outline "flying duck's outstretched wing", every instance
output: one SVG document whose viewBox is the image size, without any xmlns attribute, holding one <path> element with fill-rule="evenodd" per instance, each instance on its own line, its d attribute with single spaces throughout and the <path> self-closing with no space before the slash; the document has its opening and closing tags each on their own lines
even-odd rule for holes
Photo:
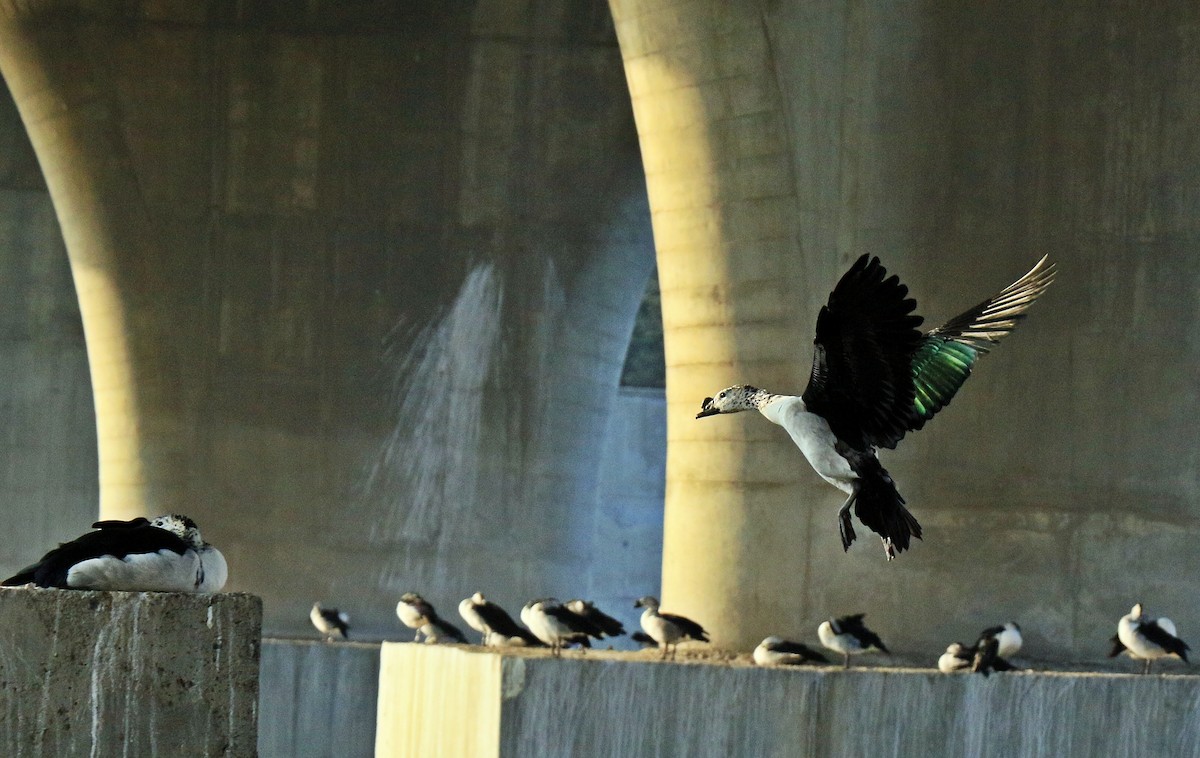
<svg viewBox="0 0 1200 758">
<path fill-rule="evenodd" d="M 877 258 L 862 255 L 842 277 L 817 317 L 813 364 L 809 384 L 802 396 L 806 408 L 826 419 L 837 438 L 861 451 L 873 446 L 893 447 L 912 425 L 914 396 L 912 359 L 924 338 L 918 329 L 923 319 L 913 314 L 916 304 L 908 295 L 908 290 L 895 275 L 889 277 Z"/>
<path fill-rule="evenodd" d="M 978 357 L 1014 330 L 1035 300 L 1047 289 L 1054 279 L 1055 265 L 1044 256 L 1029 272 L 995 296 L 977 305 L 925 334 L 912 358 L 911 373 L 914 391 L 912 416 L 906 429 L 917 431 L 950 401 L 969 376 Z"/>
</svg>

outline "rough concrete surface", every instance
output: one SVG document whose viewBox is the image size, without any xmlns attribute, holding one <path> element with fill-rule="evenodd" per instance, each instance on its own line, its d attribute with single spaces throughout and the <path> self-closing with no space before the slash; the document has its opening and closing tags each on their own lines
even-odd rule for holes
<svg viewBox="0 0 1200 758">
<path fill-rule="evenodd" d="M 578 591 L 614 551 L 588 533 L 601 487 L 598 457 L 632 317 L 650 265 L 648 190 L 662 295 L 668 376 L 664 606 L 702 621 L 720 642 L 745 649 L 770 632 L 795 636 L 828 615 L 866 610 L 895 642 L 938 642 L 926 619 L 946 616 L 950 639 L 1010 617 L 1025 625 L 1029 646 L 1075 656 L 1102 648 L 1115 620 L 1139 599 L 1194 631 L 1200 615 L 1187 590 L 1200 580 L 1200 454 L 1196 447 L 1200 214 L 1200 48 L 1194 43 L 1200 8 L 1193 0 L 1076 6 L 943 0 L 610 0 L 495 0 L 387 3 L 74 2 L 0 2 L 0 66 L 28 129 L 69 253 L 91 360 L 104 514 L 121 517 L 185 506 L 230 559 L 233 588 L 263 593 L 273 630 L 300 632 L 314 597 L 335 598 L 379 635 L 395 629 L 395 595 L 417 588 L 445 607 L 477 588 L 511 601 Z M 862 252 L 881 254 L 935 325 L 1011 281 L 1045 252 L 1060 262 L 1060 279 L 1014 336 L 984 360 L 953 404 L 884 459 L 925 530 L 925 540 L 888 566 L 872 536 L 842 555 L 833 514 L 841 497 L 813 474 L 781 430 L 752 415 L 695 421 L 699 400 L 734 381 L 798 393 L 806 382 L 814 317 L 838 276 Z M 91 415 L 79 383 L 80 343 L 64 329 L 41 355 L 19 344 L 25 326 L 40 329 L 66 279 L 40 266 L 55 250 L 44 201 L 7 193 L 3 242 L 43 254 L 6 263 L 4 298 L 40 309 L 13 324 L 4 364 L 30 371 L 0 397 L 13 416 L 52 415 L 61 426 L 8 426 L 6 503 L 53 503 L 49 480 L 90 509 Z M 7 189 L 40 191 L 24 160 Z M 21 539 L 50 535 L 49 524 L 20 523 Z"/>
<path fill-rule="evenodd" d="M 261 610 L 261 600 L 246 594 L 189 595 L 165 593 L 119 593 L 3 588 L 0 599 L 0 754 L 17 758 L 25 756 L 157 756 L 164 758 L 255 755 Z"/>
<path fill-rule="evenodd" d="M 949 618 L 951 639 L 1011 617 L 1030 629 L 1027 641 L 1050 655 L 1083 656 L 1102 648 L 1116 620 L 1140 599 L 1179 622 L 1181 631 L 1200 628 L 1200 610 L 1190 589 L 1200 578 L 1200 459 L 1196 447 L 1200 214 L 1200 50 L 1195 43 L 1200 7 L 1193 1 L 1049 7 L 1029 0 L 1001 3 L 914 0 L 731 2 L 720 0 L 611 0 L 639 133 L 658 256 L 667 370 L 668 446 L 662 592 L 665 607 L 703 621 L 721 644 L 746 649 L 770 633 L 797 635 L 830 615 L 863 611 L 888 621 L 887 640 L 934 644 L 928 618 Z M 752 413 L 695 420 L 702 399 L 736 382 L 799 395 L 808 383 L 815 318 L 839 276 L 863 253 L 875 254 L 908 285 L 928 329 L 996 293 L 1046 254 L 1059 263 L 1059 278 L 1013 336 L 984 358 L 956 398 L 927 427 L 880 456 L 924 529 L 924 540 L 887 565 L 878 538 L 861 528 L 859 542 L 843 555 L 835 515 L 843 496 L 817 477 L 783 430 Z"/>
<path fill-rule="evenodd" d="M 264 639 L 259 684 L 259 724 L 258 747 L 260 758 L 322 758 L 328 756 L 343 758 L 368 758 L 374 754 L 380 645 L 351 642 L 326 643 L 312 640 Z"/>
<path fill-rule="evenodd" d="M 98 515 L 96 428 L 86 351 L 75 290 L 55 211 L 19 116 L 6 88 L 0 87 L 0 304 L 0 401 L 5 430 L 0 439 L 0 500 L 5 526 L 0 538 L 0 574 L 7 577 L 39 556 L 47 547 L 78 536 Z"/>
<path fill-rule="evenodd" d="M 395 628 L 394 603 L 409 588 L 456 601 L 485 581 L 523 600 L 549 592 L 582 592 L 596 552 L 615 553 L 575 527 L 596 509 L 601 448 L 635 315 L 653 264 L 653 246 L 633 122 L 616 40 L 605 3 L 444 2 L 324 3 L 58 3 L 0 3 L 0 69 L 21 113 L 62 228 L 89 351 L 95 420 L 101 514 L 119 519 L 183 509 L 230 560 L 231 588 L 261 595 L 272 633 L 303 634 L 314 597 L 333 598 L 378 637 Z M 300 545 L 314 559 L 298 565 L 292 558 Z M 96 472 L 80 450 L 76 471 Z M 520 547 L 532 535 L 542 547 L 535 554 Z"/>
<path fill-rule="evenodd" d="M 996 675 L 944 675 L 928 669 L 800 668 L 767 670 L 741 664 L 698 662 L 662 663 L 643 655 L 571 654 L 559 661 L 540 655 L 500 655 L 480 650 L 387 643 L 382 648 L 378 756 L 430 755 L 457 740 L 471 739 L 472 756 L 699 757 L 988 756 L 1122 757 L 1196 755 L 1200 750 L 1200 677 L 1078 673 L 1027 673 Z M 466 714 L 487 714 L 475 729 L 464 728 Z"/>
</svg>

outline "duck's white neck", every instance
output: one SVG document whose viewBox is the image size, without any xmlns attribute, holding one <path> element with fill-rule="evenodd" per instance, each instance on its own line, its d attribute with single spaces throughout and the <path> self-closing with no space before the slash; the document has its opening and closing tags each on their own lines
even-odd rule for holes
<svg viewBox="0 0 1200 758">
<path fill-rule="evenodd" d="M 784 417 L 788 414 L 798 411 L 802 412 L 807 410 L 801 397 L 786 395 L 776 395 L 760 390 L 756 395 L 755 407 L 761 414 L 774 423 L 784 426 Z"/>
</svg>

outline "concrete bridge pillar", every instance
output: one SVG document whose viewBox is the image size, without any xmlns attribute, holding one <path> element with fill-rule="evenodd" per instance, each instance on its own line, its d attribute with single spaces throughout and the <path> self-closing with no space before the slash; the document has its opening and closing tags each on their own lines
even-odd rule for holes
<svg viewBox="0 0 1200 758">
<path fill-rule="evenodd" d="M 186 509 L 186 436 L 176 397 L 179 389 L 178 339 L 171 326 L 192 316 L 182 300 L 171 297 L 154 262 L 158 255 L 178 252 L 154 230 L 122 125 L 122 103 L 98 66 L 95 54 L 73 23 L 65 23 L 70 4 L 46 3 L 8 4 L 0 10 L 0 68 L 25 121 L 58 215 L 69 254 L 85 332 L 98 424 L 101 511 L 110 518 L 127 518 L 153 511 Z"/>
<path fill-rule="evenodd" d="M 707 623 L 717 643 L 747 649 L 769 633 L 811 637 L 823 617 L 861 611 L 897 644 L 932 645 L 930 619 L 938 619 L 946 640 L 976 635 L 981 623 L 1031 619 L 1033 647 L 1058 654 L 1089 654 L 1136 597 L 1148 593 L 1173 606 L 1175 579 L 1200 575 L 1200 562 L 1188 545 L 1200 529 L 1200 468 L 1193 450 L 1194 368 L 1200 355 L 1195 308 L 1200 187 L 1200 91 L 1183 72 L 1198 71 L 1197 9 L 1185 2 L 1073 12 L 1029 4 L 776 2 L 611 0 L 638 126 L 659 260 L 668 374 L 668 468 L 663 577 L 664 606 Z M 736 382 L 799 395 L 808 380 L 814 317 L 841 273 L 861 253 L 875 253 L 910 286 L 931 326 L 996 292 L 1047 252 L 1060 263 L 1060 280 L 1014 337 L 985 360 L 951 407 L 885 459 L 927 537 L 890 565 L 872 535 L 842 555 L 834 514 L 842 495 L 819 480 L 783 432 L 755 414 L 693 420 L 702 398 Z"/>
<path fill-rule="evenodd" d="M 510 606 L 537 596 L 647 591 L 589 582 L 593 554 L 617 565 L 631 542 L 625 534 L 594 538 L 602 453 L 633 321 L 653 264 L 645 196 L 619 52 L 602 0 L 578 8 L 555 2 L 323 4 L 265 3 L 74 3 L 0 3 L 0 65 L 42 165 L 71 258 L 95 386 L 102 515 L 120 517 L 177 510 L 191 514 L 230 560 L 230 589 L 260 592 L 270 633 L 307 631 L 310 604 L 319 598 L 351 613 L 361 634 L 380 636 L 396 631 L 395 602 L 404 590 L 420 591 L 449 613 L 460 598 L 481 590 Z"/>
</svg>

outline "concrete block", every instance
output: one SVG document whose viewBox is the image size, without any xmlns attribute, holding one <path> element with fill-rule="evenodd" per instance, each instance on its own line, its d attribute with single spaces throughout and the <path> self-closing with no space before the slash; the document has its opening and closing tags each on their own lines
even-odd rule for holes
<svg viewBox="0 0 1200 758">
<path fill-rule="evenodd" d="M 167 593 L 128 593 L 4 588 L 0 595 L 0 753 L 11 758 L 26 756 L 122 756 L 255 756 L 259 657 L 262 609 L 260 598 L 245 594 L 190 595 Z"/>
<path fill-rule="evenodd" d="M 260 758 L 299 758 L 337 755 L 342 758 L 368 757 L 374 755 L 375 723 L 379 674 L 379 645 L 371 643 L 334 643 L 306 640 L 264 639 L 263 643 L 259 696 L 260 724 L 258 746 Z"/>
<path fill-rule="evenodd" d="M 1193 755 L 1200 747 L 1200 723 L 1192 716 L 1200 702 L 1200 677 L 1077 673 L 1025 673 L 998 675 L 944 675 L 928 669 L 841 669 L 834 667 L 767 670 L 744 664 L 744 657 L 731 663 L 696 662 L 664 663 L 647 659 L 657 653 L 621 654 L 598 652 L 556 660 L 533 653 L 502 655 L 475 649 L 384 643 L 381 670 L 377 755 L 568 756 L 848 756 L 852 755 L 1089 756 Z"/>
</svg>

